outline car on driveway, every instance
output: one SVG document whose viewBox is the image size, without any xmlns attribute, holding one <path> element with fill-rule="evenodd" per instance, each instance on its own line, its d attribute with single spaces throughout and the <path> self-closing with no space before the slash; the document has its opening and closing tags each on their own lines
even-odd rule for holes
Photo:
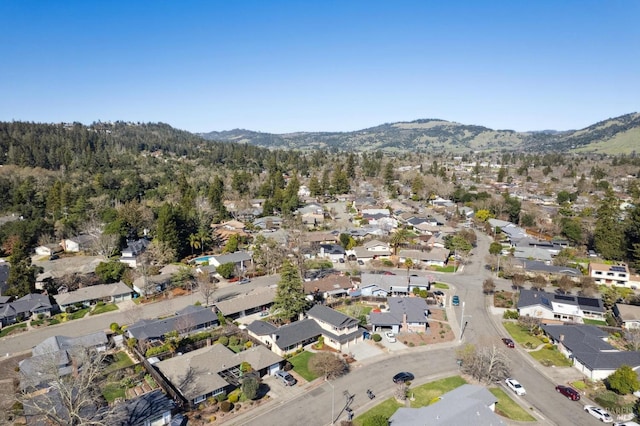
<svg viewBox="0 0 640 426">
<path fill-rule="evenodd" d="M 580 400 L 580 393 L 576 390 L 568 386 L 558 385 L 555 388 L 557 392 L 565 396 L 571 400 L 576 401 Z"/>
<path fill-rule="evenodd" d="M 613 421 L 612 417 L 607 411 L 602 408 L 595 406 L 589 405 L 585 405 L 584 408 L 585 411 L 604 423 L 612 423 Z"/>
<path fill-rule="evenodd" d="M 400 372 L 393 377 L 393 382 L 396 383 L 403 383 L 411 381 L 415 378 L 413 374 L 408 372 Z"/>
<path fill-rule="evenodd" d="M 515 393 L 519 396 L 522 396 L 526 394 L 526 391 L 524 387 L 515 379 L 511 378 L 507 378 L 505 381 L 506 385 Z"/>
<path fill-rule="evenodd" d="M 292 386 L 296 384 L 297 380 L 289 373 L 283 370 L 279 370 L 274 373 L 275 377 L 279 379 L 285 386 Z"/>
<path fill-rule="evenodd" d="M 397 341 L 394 333 L 392 332 L 385 332 L 385 336 L 390 343 L 394 343 Z"/>
<path fill-rule="evenodd" d="M 503 343 L 508 347 L 510 348 L 514 348 L 515 346 L 515 344 L 513 340 L 509 338 L 502 338 Z"/>
</svg>

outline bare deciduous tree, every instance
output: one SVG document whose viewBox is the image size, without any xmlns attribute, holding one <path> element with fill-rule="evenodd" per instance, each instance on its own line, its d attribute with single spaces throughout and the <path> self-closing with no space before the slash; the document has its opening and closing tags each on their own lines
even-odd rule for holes
<svg viewBox="0 0 640 426">
<path fill-rule="evenodd" d="M 475 379 L 482 383 L 489 383 L 509 377 L 509 364 L 508 359 L 503 349 L 494 344 L 489 346 L 476 347 L 470 344 L 457 351 L 457 356 L 462 362 L 461 368 L 463 372 L 470 375 Z"/>
<path fill-rule="evenodd" d="M 341 376 L 348 371 L 348 366 L 346 362 L 333 353 L 325 352 L 318 352 L 309 360 L 309 369 L 318 375 L 330 379 Z"/>
<path fill-rule="evenodd" d="M 517 289 L 521 288 L 524 284 L 526 280 L 526 276 L 522 274 L 514 274 L 511 278 L 513 287 Z"/>
<path fill-rule="evenodd" d="M 72 372 L 58 365 L 59 357 L 55 356 L 42 357 L 33 363 L 29 373 L 23 371 L 21 385 L 22 391 L 19 396 L 19 401 L 23 404 L 26 416 L 31 418 L 35 422 L 39 421 L 54 425 L 84 425 L 105 426 L 113 424 L 114 409 L 107 405 L 96 384 L 100 381 L 104 374 L 105 362 L 105 356 L 103 352 L 78 347 L 68 351 L 72 364 Z M 43 377 L 46 382 L 46 388 L 42 387 Z"/>
<path fill-rule="evenodd" d="M 570 293 L 574 285 L 574 284 L 573 280 L 568 276 L 564 275 L 558 280 L 558 288 L 563 294 Z"/>
<path fill-rule="evenodd" d="M 485 294 L 489 294 L 493 293 L 496 287 L 496 285 L 493 279 L 492 278 L 488 278 L 484 280 L 483 285 L 482 287 Z"/>
<path fill-rule="evenodd" d="M 521 316 L 518 320 L 518 324 L 522 327 L 527 329 L 530 333 L 534 332 L 540 326 L 541 322 L 540 318 L 538 318 L 530 316 Z"/>
<path fill-rule="evenodd" d="M 594 296 L 597 292 L 597 286 L 593 278 L 587 276 L 583 276 L 580 281 L 580 286 L 581 288 L 580 293 L 585 296 L 589 297 Z"/>
<path fill-rule="evenodd" d="M 536 275 L 531 281 L 531 287 L 537 290 L 542 290 L 546 287 L 548 283 L 546 278 L 542 275 Z"/>
<path fill-rule="evenodd" d="M 210 301 L 217 290 L 218 286 L 215 278 L 209 277 L 209 274 L 205 272 L 201 272 L 196 275 L 196 279 L 198 288 L 200 293 L 205 300 L 205 306 L 209 306 Z"/>
</svg>

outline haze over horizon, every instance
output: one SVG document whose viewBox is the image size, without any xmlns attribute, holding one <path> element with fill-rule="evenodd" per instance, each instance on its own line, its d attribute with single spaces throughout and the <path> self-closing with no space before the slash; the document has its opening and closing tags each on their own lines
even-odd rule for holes
<svg viewBox="0 0 640 426">
<path fill-rule="evenodd" d="M 72 0 L 62 3 L 29 0 L 17 2 L 0 2 L 0 33 L 4 45 L 3 66 L 0 70 L 0 121 L 71 122 L 117 121 L 160 122 L 196 133 L 241 129 L 271 133 L 355 131 L 388 123 L 431 118 L 501 130 L 531 131 L 580 129 L 601 121 L 640 110 L 640 55 L 635 54 L 640 43 L 640 28 L 634 19 L 640 14 L 640 2 L 629 0 L 613 2 L 567 0 L 563 2 L 460 1 L 451 4 L 432 1 L 328 1 L 313 3 L 284 0 L 271 2 L 249 1 L 117 2 L 103 3 Z"/>
</svg>

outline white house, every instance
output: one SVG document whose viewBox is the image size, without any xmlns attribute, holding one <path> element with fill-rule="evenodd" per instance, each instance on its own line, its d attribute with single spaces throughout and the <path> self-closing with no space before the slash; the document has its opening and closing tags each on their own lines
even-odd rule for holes
<svg viewBox="0 0 640 426">
<path fill-rule="evenodd" d="M 613 265 L 591 262 L 589 265 L 589 276 L 593 278 L 596 284 L 601 284 L 630 287 L 630 275 L 628 267 L 625 263 L 618 263 Z"/>
<path fill-rule="evenodd" d="M 568 294 L 564 295 L 542 291 L 523 289 L 520 292 L 517 308 L 520 316 L 529 316 L 545 320 L 568 321 L 578 323 L 583 323 L 584 318 L 599 320 L 604 320 L 606 311 L 601 299 L 585 297 Z"/>
</svg>

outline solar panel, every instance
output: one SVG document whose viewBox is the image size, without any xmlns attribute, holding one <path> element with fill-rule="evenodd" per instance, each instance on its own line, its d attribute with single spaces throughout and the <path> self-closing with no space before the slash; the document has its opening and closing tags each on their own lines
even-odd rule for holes
<svg viewBox="0 0 640 426">
<path fill-rule="evenodd" d="M 600 306 L 599 301 L 598 299 L 581 297 L 578 297 L 578 304 L 581 305 L 593 307 L 598 307 Z"/>
<path fill-rule="evenodd" d="M 574 296 L 560 295 L 556 295 L 555 298 L 557 300 L 574 301 Z"/>
</svg>

